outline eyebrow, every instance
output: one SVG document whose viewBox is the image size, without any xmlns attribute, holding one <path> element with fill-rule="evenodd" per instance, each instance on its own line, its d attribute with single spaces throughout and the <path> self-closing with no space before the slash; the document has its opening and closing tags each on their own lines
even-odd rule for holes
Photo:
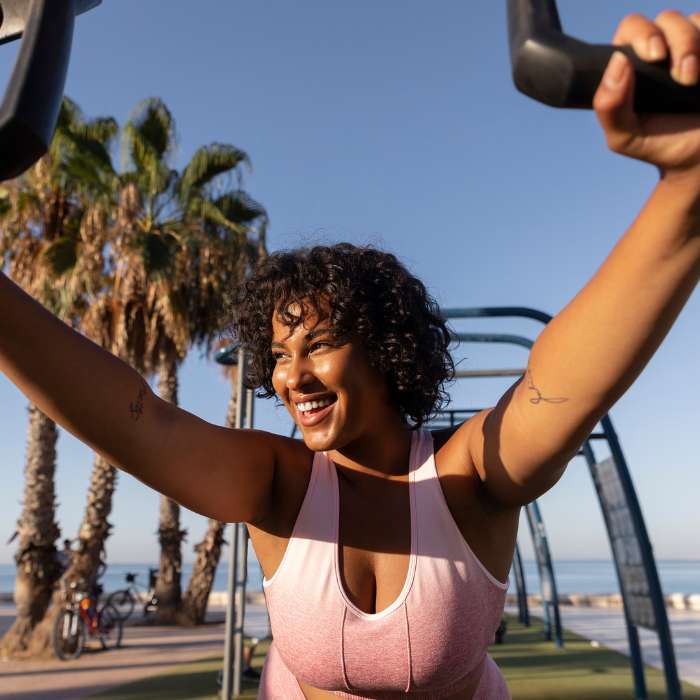
<svg viewBox="0 0 700 700">
<path fill-rule="evenodd" d="M 313 329 L 308 332 L 305 336 L 305 340 L 309 341 L 319 336 L 333 333 L 331 328 L 326 327 L 326 328 L 317 329 Z M 286 347 L 285 343 L 283 343 L 276 341 L 272 341 L 271 346 L 273 348 L 277 347 L 282 348 Z"/>
</svg>

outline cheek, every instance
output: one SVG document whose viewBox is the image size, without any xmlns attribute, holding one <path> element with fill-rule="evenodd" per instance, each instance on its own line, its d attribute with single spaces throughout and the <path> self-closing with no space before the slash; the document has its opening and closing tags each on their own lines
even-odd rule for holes
<svg viewBox="0 0 700 700">
<path fill-rule="evenodd" d="M 272 375 L 272 384 L 274 389 L 278 395 L 281 395 L 284 391 L 286 384 L 286 373 L 280 368 L 274 368 Z"/>
</svg>

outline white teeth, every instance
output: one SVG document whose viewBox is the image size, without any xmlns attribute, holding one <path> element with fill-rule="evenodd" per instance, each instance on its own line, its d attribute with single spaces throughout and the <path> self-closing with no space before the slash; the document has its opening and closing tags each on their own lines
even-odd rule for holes
<svg viewBox="0 0 700 700">
<path fill-rule="evenodd" d="M 324 399 L 320 400 L 317 400 L 299 403 L 297 405 L 298 410 L 302 412 L 306 412 L 317 408 L 321 408 L 330 405 L 334 401 L 331 399 Z"/>
</svg>

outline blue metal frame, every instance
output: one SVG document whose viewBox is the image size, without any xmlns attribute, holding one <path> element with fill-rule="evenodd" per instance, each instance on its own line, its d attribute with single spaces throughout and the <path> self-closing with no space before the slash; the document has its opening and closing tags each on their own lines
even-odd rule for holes
<svg viewBox="0 0 700 700">
<path fill-rule="evenodd" d="M 519 547 L 516 541 L 515 551 L 513 560 L 512 569 L 516 583 L 519 617 L 519 622 L 525 626 L 530 626 L 530 621 L 527 594 L 527 589 Z"/>
<path fill-rule="evenodd" d="M 564 644 L 555 574 L 545 529 L 537 501 L 531 502 L 525 509 L 529 529 L 533 540 L 540 581 L 544 620 L 544 635 L 546 640 L 551 641 L 553 636 L 557 648 L 563 648 Z"/>
<path fill-rule="evenodd" d="M 637 626 L 633 621 L 626 589 L 621 572 L 623 563 L 613 543 L 613 533 L 609 515 L 596 474 L 596 460 L 590 441 L 603 438 L 608 443 L 612 456 L 613 467 L 622 487 L 637 538 L 651 598 L 658 637 L 664 664 L 668 700 L 681 700 L 682 696 L 666 609 L 652 549 L 632 480 L 621 446 L 610 417 L 607 413 L 600 421 L 603 432 L 590 434 L 579 453 L 586 458 L 596 490 L 610 542 L 621 592 L 629 642 L 636 698 L 647 699 L 647 692 Z M 548 313 L 525 307 L 475 307 L 447 309 L 443 310 L 443 316 L 448 320 L 472 318 L 521 317 L 538 321 L 545 325 L 553 318 Z M 529 349 L 534 342 L 520 336 L 497 334 L 459 334 L 454 337 L 464 342 L 494 342 L 515 344 Z"/>
</svg>

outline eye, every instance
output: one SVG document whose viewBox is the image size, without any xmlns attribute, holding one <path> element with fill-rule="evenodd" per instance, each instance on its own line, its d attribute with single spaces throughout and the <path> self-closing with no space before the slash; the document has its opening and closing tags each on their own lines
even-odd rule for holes
<svg viewBox="0 0 700 700">
<path fill-rule="evenodd" d="M 283 352 L 279 351 L 272 351 L 272 356 L 275 362 L 278 362 L 288 356 L 287 355 L 287 354 Z"/>
<path fill-rule="evenodd" d="M 313 352 L 317 349 L 325 347 L 333 347 L 333 346 L 330 342 L 324 341 L 319 341 L 311 344 L 309 348 L 309 353 Z"/>
</svg>

